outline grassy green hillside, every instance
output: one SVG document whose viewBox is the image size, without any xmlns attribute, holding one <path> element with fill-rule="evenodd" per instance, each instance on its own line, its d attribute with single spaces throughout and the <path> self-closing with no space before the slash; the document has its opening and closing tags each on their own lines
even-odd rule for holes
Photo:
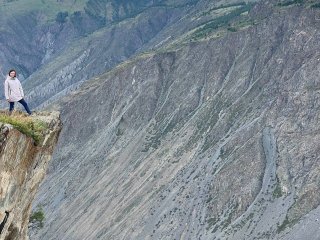
<svg viewBox="0 0 320 240">
<path fill-rule="evenodd" d="M 13 14 L 21 14 L 32 11 L 40 11 L 44 13 L 47 17 L 48 21 L 55 19 L 58 12 L 63 12 L 67 11 L 70 13 L 77 11 L 83 10 L 86 2 L 86 0 L 66 0 L 62 1 L 44 0 L 27 0 L 29 1 L 21 0 L 0 0 L 0 13 L 2 17 L 9 17 Z"/>
</svg>

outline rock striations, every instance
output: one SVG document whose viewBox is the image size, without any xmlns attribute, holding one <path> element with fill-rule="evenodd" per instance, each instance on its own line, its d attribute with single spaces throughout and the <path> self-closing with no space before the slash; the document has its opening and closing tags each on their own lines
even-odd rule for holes
<svg viewBox="0 0 320 240">
<path fill-rule="evenodd" d="M 0 123 L 0 240 L 21 240 L 28 239 L 27 234 L 32 202 L 34 198 L 39 186 L 45 175 L 47 167 L 61 129 L 60 117 L 58 112 L 50 113 L 37 113 L 30 117 L 20 117 L 23 122 L 31 120 L 32 126 L 37 123 L 41 122 L 44 126 L 41 136 L 35 140 L 31 137 L 17 130 L 15 126 L 16 122 L 12 125 L 4 123 Z M 17 128 L 21 128 L 21 124 Z M 9 119 L 9 116 L 4 119 Z"/>
<path fill-rule="evenodd" d="M 47 219 L 42 229 L 29 235 L 31 239 L 64 239 L 68 240 L 91 239 L 246 239 L 307 239 L 293 237 L 290 229 L 294 226 L 295 236 L 304 236 L 306 232 L 312 233 L 311 239 L 316 239 L 319 229 L 315 215 L 320 202 L 319 191 L 319 105 L 320 98 L 319 63 L 319 10 L 294 6 L 273 8 L 253 26 L 238 32 L 232 32 L 220 38 L 191 43 L 171 51 L 147 54 L 119 66 L 113 70 L 84 84 L 78 92 L 59 102 L 64 128 L 48 175 L 34 204 L 43 206 Z M 257 15 L 266 10 L 268 6 L 262 6 Z M 303 225 L 310 220 L 315 224 Z"/>
</svg>

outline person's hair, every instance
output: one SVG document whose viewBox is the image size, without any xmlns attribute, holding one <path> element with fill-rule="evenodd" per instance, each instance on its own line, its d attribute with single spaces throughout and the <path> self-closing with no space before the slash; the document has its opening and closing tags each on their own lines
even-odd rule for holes
<svg viewBox="0 0 320 240">
<path fill-rule="evenodd" d="M 13 77 L 16 77 L 16 70 L 12 69 L 11 69 L 8 74 L 10 76 L 11 71 L 12 72 L 15 72 L 15 76 Z"/>
</svg>

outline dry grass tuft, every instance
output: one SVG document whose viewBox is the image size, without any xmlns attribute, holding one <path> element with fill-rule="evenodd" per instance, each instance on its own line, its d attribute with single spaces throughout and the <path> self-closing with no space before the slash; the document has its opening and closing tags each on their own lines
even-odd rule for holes
<svg viewBox="0 0 320 240">
<path fill-rule="evenodd" d="M 25 114 L 19 111 L 14 111 L 11 115 L 6 111 L 0 111 L 0 122 L 11 124 L 14 128 L 18 130 L 24 134 L 34 139 L 36 145 L 40 145 L 39 144 L 43 139 L 44 133 L 47 128 L 48 128 L 47 123 L 32 118 L 32 117 Z"/>
</svg>

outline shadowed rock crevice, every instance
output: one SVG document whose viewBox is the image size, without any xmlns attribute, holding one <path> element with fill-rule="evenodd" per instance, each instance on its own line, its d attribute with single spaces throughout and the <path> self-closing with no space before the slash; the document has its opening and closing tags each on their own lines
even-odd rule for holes
<svg viewBox="0 0 320 240">
<path fill-rule="evenodd" d="M 5 216 L 1 223 L 0 224 L 0 234 L 1 234 L 7 221 L 9 216 L 9 212 L 7 211 L 5 211 Z"/>
</svg>

